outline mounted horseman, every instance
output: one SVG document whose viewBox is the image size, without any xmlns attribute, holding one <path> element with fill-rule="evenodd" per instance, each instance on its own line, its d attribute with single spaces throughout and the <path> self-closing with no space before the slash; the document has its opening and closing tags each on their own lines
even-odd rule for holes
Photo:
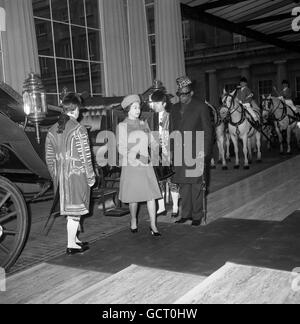
<svg viewBox="0 0 300 324">
<path fill-rule="evenodd" d="M 254 95 L 253 93 L 248 86 L 248 82 L 247 78 L 243 77 L 242 77 L 240 81 L 240 85 L 237 88 L 237 97 L 239 100 L 244 106 L 246 110 L 252 118 L 253 119 L 253 123 L 255 128 L 259 128 L 260 124 L 260 109 L 254 99 Z"/>
<path fill-rule="evenodd" d="M 292 100 L 291 92 L 288 85 L 290 84 L 285 79 L 282 83 L 284 88 L 279 92 L 274 86 L 277 95 L 278 96 L 274 97 L 270 94 L 269 96 L 263 96 L 262 104 L 263 110 L 263 117 L 266 119 L 272 120 L 279 140 L 280 148 L 280 153 L 283 154 L 284 152 L 283 139 L 283 132 L 287 131 L 286 132 L 287 136 L 286 140 L 287 144 L 287 154 L 291 154 L 291 140 L 292 132 L 296 130 L 297 123 L 300 119 L 300 116 Z"/>
<path fill-rule="evenodd" d="M 240 167 L 239 148 L 239 139 L 241 139 L 243 143 L 243 150 L 245 163 L 244 164 L 244 169 L 249 169 L 249 163 L 252 159 L 252 155 L 253 139 L 257 140 L 256 141 L 257 155 L 257 162 L 261 162 L 261 134 L 260 125 L 258 121 L 260 116 L 258 112 L 257 115 L 256 120 L 253 119 L 256 114 L 253 109 L 249 109 L 250 104 L 246 105 L 241 101 L 241 95 L 243 95 L 245 99 L 244 102 L 249 98 L 253 98 L 252 93 L 249 93 L 247 89 L 241 89 L 239 88 L 231 93 L 227 93 L 224 89 L 224 92 L 222 100 L 224 108 L 227 109 L 229 117 L 229 131 L 234 147 L 236 160 L 234 169 L 238 169 Z M 240 96 L 238 99 L 238 95 Z"/>
</svg>

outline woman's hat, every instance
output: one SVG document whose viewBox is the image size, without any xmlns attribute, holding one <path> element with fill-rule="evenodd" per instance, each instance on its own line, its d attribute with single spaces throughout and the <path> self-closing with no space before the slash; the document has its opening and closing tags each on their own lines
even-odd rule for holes
<svg viewBox="0 0 300 324">
<path fill-rule="evenodd" d="M 136 102 L 141 103 L 141 100 L 139 96 L 134 94 L 133 95 L 129 95 L 124 98 L 121 104 L 122 108 L 125 109 L 131 105 L 132 104 Z"/>
</svg>

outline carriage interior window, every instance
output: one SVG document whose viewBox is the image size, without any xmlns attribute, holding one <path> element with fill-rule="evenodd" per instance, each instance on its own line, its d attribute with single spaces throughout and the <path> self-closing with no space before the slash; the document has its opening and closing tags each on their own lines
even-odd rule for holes
<svg viewBox="0 0 300 324">
<path fill-rule="evenodd" d="M 259 83 L 259 97 L 263 96 L 264 95 L 268 95 L 273 93 L 273 81 L 271 80 L 260 80 Z"/>
<path fill-rule="evenodd" d="M 98 1 L 90 0 L 32 0 L 38 47 L 38 51 L 41 70 L 41 76 L 47 91 L 48 102 L 55 105 L 59 103 L 59 95 L 65 86 L 70 91 L 81 92 L 88 91 L 91 96 L 103 96 L 104 92 L 104 67 L 102 50 L 101 31 L 100 27 Z"/>
</svg>

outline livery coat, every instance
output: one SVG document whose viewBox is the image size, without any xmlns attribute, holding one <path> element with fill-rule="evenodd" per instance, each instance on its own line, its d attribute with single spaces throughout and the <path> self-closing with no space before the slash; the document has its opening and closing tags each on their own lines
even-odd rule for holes
<svg viewBox="0 0 300 324">
<path fill-rule="evenodd" d="M 68 216 L 81 216 L 89 213 L 90 197 L 90 188 L 95 184 L 95 175 L 92 164 L 90 148 L 87 130 L 71 117 L 67 123 L 64 131 L 61 135 L 57 133 L 58 127 L 56 123 L 48 132 L 46 140 L 46 162 L 50 173 L 53 180 L 55 192 L 59 189 L 60 205 L 60 214 Z"/>
</svg>

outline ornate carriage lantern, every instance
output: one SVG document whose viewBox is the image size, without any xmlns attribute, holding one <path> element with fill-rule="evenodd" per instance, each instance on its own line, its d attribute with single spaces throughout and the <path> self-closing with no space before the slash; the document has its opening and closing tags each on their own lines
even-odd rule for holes
<svg viewBox="0 0 300 324">
<path fill-rule="evenodd" d="M 40 135 L 39 126 L 41 122 L 46 118 L 47 112 L 46 93 L 43 85 L 39 76 L 33 73 L 30 73 L 28 78 L 25 81 L 23 87 L 23 100 L 24 104 L 23 108 L 27 119 L 35 125 L 37 142 L 40 144 Z"/>
</svg>

